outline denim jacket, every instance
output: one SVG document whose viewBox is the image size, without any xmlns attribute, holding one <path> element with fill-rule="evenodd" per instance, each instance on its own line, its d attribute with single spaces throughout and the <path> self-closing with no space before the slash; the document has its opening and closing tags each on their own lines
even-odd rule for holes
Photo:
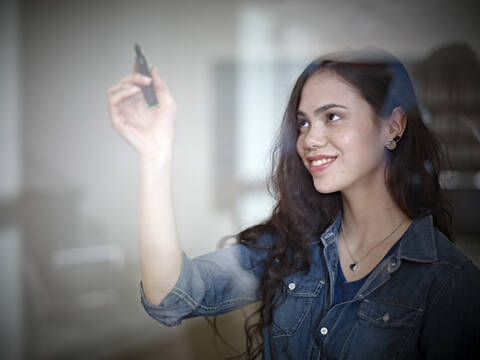
<svg viewBox="0 0 480 360">
<path fill-rule="evenodd" d="M 480 270 L 434 227 L 431 215 L 416 219 L 399 240 L 399 245 L 391 255 L 384 258 L 367 276 L 362 286 L 352 299 L 333 305 L 338 257 L 337 243 L 341 217 L 340 212 L 334 222 L 310 244 L 312 265 L 308 273 L 294 274 L 284 279 L 288 295 L 284 303 L 274 310 L 273 325 L 263 329 L 264 350 L 263 359 L 480 359 Z M 236 309 L 258 300 L 259 280 L 263 271 L 261 264 L 267 251 L 236 244 L 191 260 L 184 254 L 180 277 L 172 290 L 159 305 L 148 304 L 140 284 L 141 302 L 150 316 L 167 326 L 177 326 L 186 318 L 215 315 Z M 266 234 L 259 242 L 267 244 L 275 240 Z"/>
</svg>

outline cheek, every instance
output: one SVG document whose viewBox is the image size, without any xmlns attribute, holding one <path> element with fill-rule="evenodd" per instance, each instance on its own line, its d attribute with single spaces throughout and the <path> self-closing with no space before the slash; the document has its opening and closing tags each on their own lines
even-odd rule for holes
<svg viewBox="0 0 480 360">
<path fill-rule="evenodd" d="M 358 135 L 355 131 L 345 131 L 336 135 L 332 142 L 334 142 L 334 146 L 342 152 L 344 156 L 355 155 L 358 151 L 359 146 L 362 139 Z"/>
<path fill-rule="evenodd" d="M 373 133 L 363 133 L 363 135 L 357 134 L 343 138 L 343 144 L 344 148 L 349 150 L 346 159 L 347 163 L 354 168 L 359 168 L 377 166 L 382 161 L 383 151 L 383 147 L 379 141 L 379 138 Z"/>
<path fill-rule="evenodd" d="M 355 157 L 371 154 L 377 149 L 379 140 L 376 131 L 374 131 L 370 128 L 355 128 L 345 132 L 338 137 L 337 138 L 338 146 L 344 150 Z"/>
</svg>

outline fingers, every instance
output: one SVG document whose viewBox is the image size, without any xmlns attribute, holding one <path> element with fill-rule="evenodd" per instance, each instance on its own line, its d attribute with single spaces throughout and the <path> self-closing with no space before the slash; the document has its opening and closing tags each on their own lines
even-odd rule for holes
<svg viewBox="0 0 480 360">
<path fill-rule="evenodd" d="M 140 87 L 149 85 L 152 81 L 150 77 L 148 77 L 136 72 L 128 75 L 119 80 L 116 84 L 112 85 L 108 90 L 108 94 L 111 95 L 115 93 L 120 90 L 133 86 Z"/>
<path fill-rule="evenodd" d="M 114 106 L 126 99 L 137 94 L 141 91 L 140 87 L 152 83 L 150 78 L 137 73 L 135 73 L 124 77 L 117 83 L 109 87 L 107 92 L 109 100 L 110 105 Z"/>
<path fill-rule="evenodd" d="M 176 110 L 176 105 L 165 82 L 160 78 L 156 69 L 152 67 L 151 72 L 151 78 L 138 73 L 133 73 L 124 77 L 117 83 L 109 87 L 107 92 L 108 96 L 110 114 L 112 118 L 118 117 L 120 113 L 119 105 L 129 98 L 133 99 L 137 96 L 141 97 L 141 88 L 153 82 L 153 85 L 158 98 L 162 106 L 156 109 L 156 111 L 166 112 L 174 114 Z"/>
<path fill-rule="evenodd" d="M 134 84 L 138 86 L 148 86 L 153 80 L 153 85 L 156 92 L 159 98 L 161 98 L 165 101 L 169 101 L 173 100 L 169 90 L 166 84 L 159 76 L 156 68 L 151 68 L 150 72 L 152 77 L 151 78 L 143 75 L 137 72 L 138 70 L 136 63 L 134 63 L 133 67 L 134 73 L 126 76 L 120 80 L 118 84 Z"/>
<path fill-rule="evenodd" d="M 113 105 L 117 104 L 128 98 L 137 94 L 141 91 L 140 87 L 132 84 L 120 82 L 110 87 L 107 92 L 108 94 L 109 102 Z"/>
<path fill-rule="evenodd" d="M 141 87 L 151 84 L 152 79 L 139 73 L 134 73 L 128 75 L 124 77 L 119 81 L 115 84 L 109 87 L 107 91 L 109 107 L 110 112 L 112 120 L 119 116 L 119 104 L 120 106 L 125 99 L 133 98 L 141 93 Z"/>
<path fill-rule="evenodd" d="M 118 131 L 120 131 L 121 127 L 125 125 L 125 120 L 123 116 L 120 115 L 122 111 L 120 106 L 124 100 L 140 95 L 141 91 L 140 87 L 131 84 L 125 83 L 118 83 L 108 88 L 108 106 L 110 117 L 112 127 Z"/>
<path fill-rule="evenodd" d="M 137 72 L 128 75 L 121 79 L 119 82 L 120 83 L 134 84 L 140 86 L 146 86 L 150 84 L 152 80 L 149 76 L 145 76 Z"/>
</svg>

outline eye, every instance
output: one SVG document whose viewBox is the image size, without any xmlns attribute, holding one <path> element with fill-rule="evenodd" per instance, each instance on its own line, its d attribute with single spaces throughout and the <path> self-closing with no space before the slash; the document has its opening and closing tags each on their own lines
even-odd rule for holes
<svg viewBox="0 0 480 360">
<path fill-rule="evenodd" d="M 328 122 L 334 122 L 340 119 L 340 116 L 338 114 L 334 113 L 327 113 L 326 117 L 327 117 Z"/>
<path fill-rule="evenodd" d="M 297 127 L 300 129 L 308 127 L 309 125 L 308 121 L 303 119 L 298 119 L 297 122 Z"/>
</svg>

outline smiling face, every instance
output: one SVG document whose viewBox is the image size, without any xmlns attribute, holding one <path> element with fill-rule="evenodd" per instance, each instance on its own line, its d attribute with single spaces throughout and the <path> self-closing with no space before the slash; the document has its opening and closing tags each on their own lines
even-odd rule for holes
<svg viewBox="0 0 480 360">
<path fill-rule="evenodd" d="M 386 164 L 384 146 L 388 138 L 385 122 L 382 121 L 380 126 L 376 124 L 376 116 L 370 105 L 362 98 L 358 92 L 335 74 L 327 71 L 321 71 L 311 76 L 303 87 L 297 113 L 299 133 L 297 141 L 297 152 L 312 176 L 315 188 L 319 193 L 329 193 L 365 187 L 367 190 L 379 182 L 384 184 L 384 168 Z"/>
</svg>

